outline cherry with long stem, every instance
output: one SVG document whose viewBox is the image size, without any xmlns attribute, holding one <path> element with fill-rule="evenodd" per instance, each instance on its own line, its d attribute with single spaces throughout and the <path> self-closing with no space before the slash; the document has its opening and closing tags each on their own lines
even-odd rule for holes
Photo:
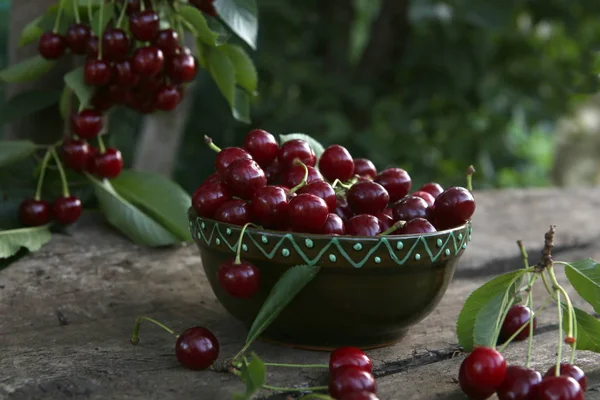
<svg viewBox="0 0 600 400">
<path fill-rule="evenodd" d="M 141 316 L 136 318 L 132 335 L 130 339 L 131 344 L 135 345 L 139 343 L 139 334 L 140 326 L 142 321 L 147 321 L 152 323 L 160 327 L 177 338 L 180 336 L 171 329 L 166 326 L 158 321 L 152 318 L 144 316 Z"/>
</svg>

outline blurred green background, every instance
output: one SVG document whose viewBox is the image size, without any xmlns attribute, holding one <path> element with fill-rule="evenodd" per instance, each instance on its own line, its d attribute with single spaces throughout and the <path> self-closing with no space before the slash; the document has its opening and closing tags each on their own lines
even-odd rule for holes
<svg viewBox="0 0 600 400">
<path fill-rule="evenodd" d="M 445 185 L 464 184 L 466 167 L 473 163 L 477 170 L 475 188 L 550 186 L 555 149 L 557 122 L 598 89 L 596 51 L 600 44 L 600 3 L 596 0 L 463 0 L 443 1 L 411 0 L 405 26 L 401 18 L 392 23 L 391 42 L 377 42 L 380 10 L 393 2 L 382 0 L 296 1 L 288 0 L 258 0 L 260 20 L 259 49 L 252 55 L 259 71 L 259 95 L 253 104 L 251 126 L 233 120 L 228 107 L 208 73 L 202 71 L 193 92 L 193 107 L 188 120 L 174 178 L 190 192 L 211 172 L 214 154 L 203 145 L 203 134 L 209 134 L 221 147 L 241 144 L 244 136 L 251 128 L 263 128 L 275 134 L 301 132 L 311 135 L 326 145 L 337 143 L 347 146 L 355 157 L 369 157 L 381 169 L 393 165 L 407 169 L 416 185 L 435 179 Z M 119 122 L 112 141 L 122 149 L 126 159 L 131 160 L 140 126 L 140 116 L 120 109 L 115 117 Z M 5 64 L 7 1 L 1 0 L 1 62 Z"/>
</svg>

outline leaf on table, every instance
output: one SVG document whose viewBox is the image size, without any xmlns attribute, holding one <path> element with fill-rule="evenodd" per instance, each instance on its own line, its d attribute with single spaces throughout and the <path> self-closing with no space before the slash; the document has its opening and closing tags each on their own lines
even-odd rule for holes
<svg viewBox="0 0 600 400">
<path fill-rule="evenodd" d="M 243 40 L 253 49 L 257 49 L 258 23 L 258 8 L 255 0 L 216 0 L 214 4 L 216 11 L 220 18 L 228 25 L 231 30 Z"/>
<path fill-rule="evenodd" d="M 585 350 L 592 351 L 596 353 L 600 353 L 600 321 L 592 315 L 578 308 L 574 307 L 577 331 L 576 340 L 576 346 L 577 350 Z M 566 304 L 562 303 L 563 309 L 563 328 L 567 333 L 569 328 L 568 313 L 568 309 Z"/>
<path fill-rule="evenodd" d="M 0 124 L 8 123 L 17 120 L 41 110 L 42 110 L 58 102 L 61 95 L 61 91 L 37 90 L 31 90 L 26 92 L 22 92 L 10 98 L 0 108 Z"/>
<path fill-rule="evenodd" d="M 306 285 L 314 279 L 320 270 L 320 266 L 299 265 L 289 269 L 284 273 L 273 287 L 267 298 L 263 304 L 252 325 L 246 339 L 246 345 L 248 345 L 261 335 L 263 332 L 281 312 L 301 291 Z"/>
<path fill-rule="evenodd" d="M 25 158 L 29 156 L 34 153 L 36 147 L 34 143 L 26 140 L 20 141 L 0 141 L 0 167 L 7 165 Z"/>
<path fill-rule="evenodd" d="M 291 140 L 300 139 L 306 141 L 311 147 L 315 153 L 318 160 L 325 150 L 324 146 L 319 142 L 315 139 L 308 135 L 303 133 L 293 133 L 289 134 L 279 134 L 281 144 Z"/>
<path fill-rule="evenodd" d="M 10 257 L 16 254 L 20 249 L 25 248 L 31 252 L 37 251 L 51 239 L 51 234 L 49 229 L 49 225 L 43 225 L 45 226 L 25 228 L 10 230 L 0 231 L 0 259 Z"/>
<path fill-rule="evenodd" d="M 82 109 L 86 108 L 89 104 L 94 93 L 94 88 L 85 84 L 84 77 L 84 71 L 83 67 L 79 67 L 75 69 L 64 75 L 64 80 L 67 87 L 71 89 L 77 98 L 79 102 L 79 108 Z M 64 107 L 68 106 L 68 103 L 63 104 Z M 66 111 L 62 109 L 61 113 L 66 113 Z M 69 99 L 65 98 L 63 99 L 65 102 Z"/>
<path fill-rule="evenodd" d="M 565 273 L 570 283 L 581 297 L 593 307 L 596 312 L 600 312 L 600 265 L 590 258 L 570 263 L 565 266 Z"/>
<path fill-rule="evenodd" d="M 10 66 L 0 71 L 0 81 L 7 83 L 20 83 L 32 81 L 47 73 L 54 66 L 56 62 L 54 61 L 44 59 L 41 55 L 37 55 L 21 62 Z"/>
<path fill-rule="evenodd" d="M 238 393 L 234 394 L 234 400 L 249 400 L 261 389 L 265 382 L 266 378 L 266 367 L 263 361 L 252 351 L 250 363 L 244 358 L 240 370 L 241 376 L 246 385 L 246 389 L 245 393 Z"/>
<path fill-rule="evenodd" d="M 206 44 L 212 46 L 216 46 L 219 34 L 214 32 L 210 29 L 204 16 L 198 8 L 188 5 L 184 5 L 179 8 L 179 15 L 193 28 L 193 32 L 196 38 Z"/>
</svg>

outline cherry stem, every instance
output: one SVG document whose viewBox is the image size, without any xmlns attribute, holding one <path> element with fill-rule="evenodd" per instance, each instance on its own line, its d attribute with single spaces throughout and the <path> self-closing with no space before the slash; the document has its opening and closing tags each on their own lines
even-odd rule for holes
<svg viewBox="0 0 600 400">
<path fill-rule="evenodd" d="M 234 265 L 240 265 L 241 263 L 241 253 L 243 237 L 246 230 L 249 226 L 252 226 L 257 228 L 261 228 L 261 227 L 255 224 L 251 223 L 246 223 L 243 227 L 240 233 L 240 236 L 238 240 L 236 252 L 236 256 L 234 261 Z"/>
<path fill-rule="evenodd" d="M 519 248 L 524 266 L 525 269 L 528 269 L 529 267 L 528 255 L 525 248 L 523 243 L 522 240 L 517 240 L 517 244 Z"/>
<path fill-rule="evenodd" d="M 70 195 L 68 184 L 68 182 L 64 168 L 60 159 L 54 148 L 52 148 L 51 151 L 53 158 L 54 156 L 61 180 L 63 196 L 65 197 L 69 197 Z"/>
<path fill-rule="evenodd" d="M 100 153 L 102 154 L 106 152 L 106 148 L 103 140 L 101 135 L 98 135 L 97 139 L 99 148 L 100 149 Z"/>
<path fill-rule="evenodd" d="M 407 222 L 402 220 L 398 220 L 400 221 L 397 221 L 389 228 L 385 231 L 377 235 L 378 236 L 384 236 L 388 235 L 405 226 Z"/>
<path fill-rule="evenodd" d="M 473 165 L 470 165 L 467 169 L 467 191 L 468 189 L 471 193 L 472 191 L 472 176 L 475 171 L 476 173 L 475 167 L 474 169 Z"/>
<path fill-rule="evenodd" d="M 563 331 L 562 323 L 563 325 L 562 305 L 560 300 L 561 292 L 556 287 L 555 291 L 557 298 L 558 322 L 559 327 L 558 330 L 558 338 L 559 336 L 558 344 L 555 375 L 560 377 L 560 367 L 562 356 L 563 339 L 562 335 Z"/>
<path fill-rule="evenodd" d="M 136 318 L 132 335 L 130 339 L 131 344 L 135 345 L 139 343 L 139 333 L 141 322 L 144 320 L 151 322 L 178 338 L 179 335 L 169 328 L 163 324 L 154 319 L 149 317 L 142 316 Z"/>
<path fill-rule="evenodd" d="M 532 311 L 531 311 L 529 322 L 528 324 L 529 328 L 528 345 L 528 349 L 526 363 L 526 368 L 529 368 L 531 363 L 533 346 L 533 332 L 534 324 L 532 323 L 534 316 Z M 533 311 L 533 294 L 531 289 L 528 293 L 527 303 L 530 308 Z"/>
<path fill-rule="evenodd" d="M 559 292 L 564 296 L 567 304 L 568 318 L 568 324 L 567 337 L 575 339 L 575 341 L 572 345 L 572 351 L 570 360 L 570 364 L 574 362 L 576 348 L 577 336 L 577 327 L 575 311 L 570 298 L 567 292 L 559 283 L 554 272 L 553 266 L 552 268 L 548 268 L 548 273 L 551 279 L 552 284 L 553 288 Z M 562 308 L 562 305 L 558 296 L 557 303 L 558 307 Z M 568 265 L 568 263 L 562 262 L 554 262 L 559 264 Z M 562 323 L 559 328 L 562 333 Z"/>
<path fill-rule="evenodd" d="M 294 193 L 306 185 L 307 183 L 309 173 L 308 168 L 305 164 L 298 160 L 294 160 L 294 165 L 301 165 L 304 169 L 304 175 L 302 181 L 288 192 L 291 194 Z"/>
<path fill-rule="evenodd" d="M 345 189 L 348 189 L 352 186 L 350 185 L 344 184 L 343 182 L 338 179 L 335 179 L 333 183 L 332 182 L 332 187 L 335 189 L 338 185 Z"/>
<path fill-rule="evenodd" d="M 101 1 L 100 5 L 99 18 L 99 30 L 102 30 L 103 25 L 104 1 Z M 99 35 L 98 44 L 98 59 L 102 61 L 103 48 L 103 44 L 102 35 Z M 144 2 L 142 0 L 142 8 Z"/>
<path fill-rule="evenodd" d="M 204 139 L 205 143 L 209 146 L 209 148 L 218 153 L 219 152 L 221 151 L 221 147 L 220 149 L 217 145 L 215 145 L 212 139 L 206 135 L 205 134 Z"/>
<path fill-rule="evenodd" d="M 513 335 L 502 344 L 498 350 L 500 352 L 504 351 L 505 348 L 527 327 L 532 324 L 533 318 L 539 314 L 543 310 L 552 302 L 552 298 L 548 297 L 545 303 L 540 307 L 536 310 L 531 312 L 530 318 L 527 323 L 523 324 Z"/>
<path fill-rule="evenodd" d="M 79 10 L 79 5 L 77 1 L 73 1 L 73 7 L 74 15 L 76 23 L 78 23 L 78 25 L 81 21 Z"/>
<path fill-rule="evenodd" d="M 264 363 L 265 366 L 279 367 L 298 368 L 322 368 L 326 369 L 330 366 L 326 364 L 292 364 L 270 363 Z"/>
<path fill-rule="evenodd" d="M 90 25 L 93 25 L 93 19 L 92 4 L 92 0 L 88 0 L 87 10 L 88 16 L 89 21 Z"/>
<path fill-rule="evenodd" d="M 310 393 L 312 394 L 308 394 L 300 398 L 299 400 L 307 400 L 311 399 L 320 400 L 334 400 L 333 398 L 327 395 L 325 395 L 314 393 Z"/>
<path fill-rule="evenodd" d="M 43 183 L 45 176 L 45 175 L 49 160 L 52 154 L 52 148 L 48 148 L 43 159 L 41 163 L 41 169 L 34 198 L 38 202 L 41 198 L 41 192 L 43 187 Z"/>
<path fill-rule="evenodd" d="M 122 25 L 126 12 L 127 6 L 126 2 L 124 2 L 120 13 L 119 18 L 117 22 L 117 26 L 119 29 Z"/>
<path fill-rule="evenodd" d="M 63 1 L 59 2 L 59 7 L 57 11 L 57 17 L 56 17 L 54 26 L 53 31 L 55 33 L 57 33 L 59 29 L 60 23 L 62 17 L 63 11 Z"/>
<path fill-rule="evenodd" d="M 266 385 L 262 385 L 263 388 L 275 391 L 290 392 L 296 392 L 317 391 L 321 391 L 328 390 L 328 386 L 320 386 L 301 388 L 295 388 L 281 387 L 268 385 L 264 384 Z"/>
</svg>

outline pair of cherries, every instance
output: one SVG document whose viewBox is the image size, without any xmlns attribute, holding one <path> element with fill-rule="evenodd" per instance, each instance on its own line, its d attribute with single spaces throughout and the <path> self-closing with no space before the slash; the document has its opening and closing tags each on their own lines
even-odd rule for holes
<svg viewBox="0 0 600 400">
<path fill-rule="evenodd" d="M 31 198 L 23 200 L 19 207 L 19 220 L 26 226 L 33 227 L 45 225 L 49 223 L 53 220 L 62 225 L 69 225 L 74 223 L 80 218 L 82 211 L 82 202 L 78 197 L 70 195 L 56 198 L 51 205 L 44 200 Z"/>
</svg>

